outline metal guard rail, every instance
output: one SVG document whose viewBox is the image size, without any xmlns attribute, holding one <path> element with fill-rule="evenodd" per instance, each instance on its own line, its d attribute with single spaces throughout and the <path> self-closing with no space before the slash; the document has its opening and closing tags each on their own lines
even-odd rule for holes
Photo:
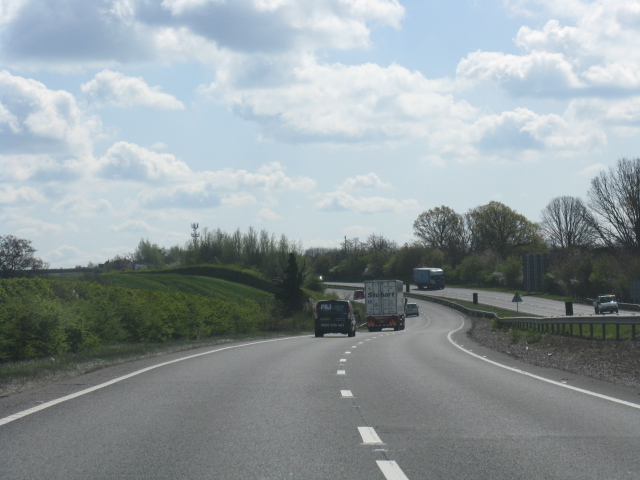
<svg viewBox="0 0 640 480">
<path fill-rule="evenodd" d="M 574 326 L 578 327 L 578 336 L 583 337 L 583 326 L 588 324 L 590 337 L 594 338 L 593 325 L 602 325 L 602 339 L 606 339 L 606 325 L 616 325 L 616 340 L 620 340 L 620 327 L 626 325 L 631 326 L 631 340 L 637 340 L 637 327 L 640 323 L 640 316 L 622 316 L 618 315 L 609 317 L 601 316 L 569 316 L 547 317 L 516 317 L 502 318 L 492 312 L 471 309 L 445 299 L 424 294 L 405 293 L 406 297 L 419 299 L 442 305 L 460 311 L 466 315 L 473 317 L 485 318 L 496 320 L 500 325 L 521 330 L 533 330 L 543 333 L 556 333 L 573 335 Z M 326 288 L 353 290 L 359 290 L 362 288 L 339 285 L 324 284 Z"/>
</svg>

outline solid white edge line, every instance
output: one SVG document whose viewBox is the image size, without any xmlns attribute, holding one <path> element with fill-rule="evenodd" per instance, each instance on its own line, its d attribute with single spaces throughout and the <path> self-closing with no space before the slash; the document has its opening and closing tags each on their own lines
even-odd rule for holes
<svg viewBox="0 0 640 480">
<path fill-rule="evenodd" d="M 101 389 L 122 381 L 149 371 L 158 368 L 183 361 L 227 350 L 255 345 L 265 343 L 301 338 L 305 338 L 305 336 L 287 337 L 260 341 L 244 344 L 229 346 L 185 357 L 151 366 L 111 380 L 107 382 L 77 392 L 42 404 L 37 406 L 0 419 L 0 426 L 4 425 L 19 419 L 61 403 Z"/>
<path fill-rule="evenodd" d="M 384 444 L 375 431 L 376 430 L 372 427 L 361 426 L 363 427 L 357 427 L 363 441 L 363 444 L 372 445 L 377 445 Z"/>
<path fill-rule="evenodd" d="M 455 330 L 450 332 L 447 337 L 450 343 L 459 349 L 468 354 L 481 360 L 507 370 L 526 376 L 554 385 L 560 387 L 598 398 L 615 403 L 627 406 L 636 409 L 640 409 L 640 404 L 633 403 L 577 387 L 562 383 L 527 372 L 523 370 L 505 365 L 478 355 L 456 343 L 452 338 L 453 335 L 464 327 L 464 318 L 460 317 L 463 320 L 461 326 Z"/>
<path fill-rule="evenodd" d="M 376 462 L 381 471 L 387 480 L 408 480 L 408 478 L 400 468 L 395 461 L 377 460 Z"/>
</svg>

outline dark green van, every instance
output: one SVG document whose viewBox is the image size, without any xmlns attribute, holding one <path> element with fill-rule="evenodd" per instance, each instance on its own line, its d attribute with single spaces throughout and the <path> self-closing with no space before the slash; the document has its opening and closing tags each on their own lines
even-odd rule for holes
<svg viewBox="0 0 640 480">
<path fill-rule="evenodd" d="M 346 300 L 321 300 L 316 303 L 314 322 L 315 332 L 315 337 L 323 337 L 325 333 L 339 333 L 346 334 L 350 337 L 354 337 L 356 333 L 356 317 L 350 301 Z"/>
</svg>

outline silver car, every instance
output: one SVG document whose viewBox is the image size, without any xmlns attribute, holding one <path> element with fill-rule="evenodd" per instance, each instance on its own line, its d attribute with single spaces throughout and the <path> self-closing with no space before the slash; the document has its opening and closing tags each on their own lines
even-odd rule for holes
<svg viewBox="0 0 640 480">
<path fill-rule="evenodd" d="M 416 303 L 407 303 L 405 306 L 405 313 L 407 317 L 410 316 L 419 316 L 419 309 Z"/>
</svg>

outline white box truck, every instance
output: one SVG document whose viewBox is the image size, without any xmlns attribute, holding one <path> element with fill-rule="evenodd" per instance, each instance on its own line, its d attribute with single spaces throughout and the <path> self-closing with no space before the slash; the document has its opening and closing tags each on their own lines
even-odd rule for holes
<svg viewBox="0 0 640 480">
<path fill-rule="evenodd" d="M 404 303 L 403 282 L 399 280 L 369 280 L 364 282 L 365 302 L 365 311 L 367 328 L 371 332 L 380 331 L 384 328 L 392 328 L 395 330 L 404 330 L 405 326 L 405 314 Z"/>
</svg>

